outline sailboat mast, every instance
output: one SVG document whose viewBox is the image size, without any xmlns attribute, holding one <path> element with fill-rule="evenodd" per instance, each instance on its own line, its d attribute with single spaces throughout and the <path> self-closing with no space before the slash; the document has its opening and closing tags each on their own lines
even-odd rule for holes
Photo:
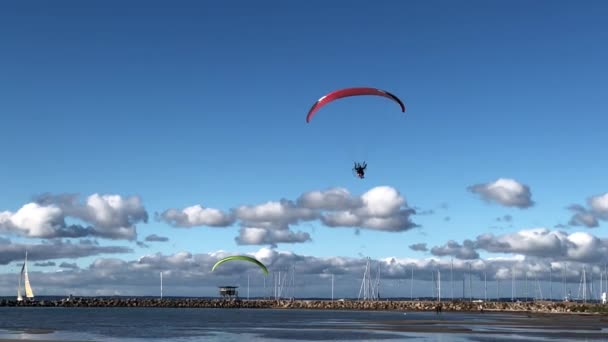
<svg viewBox="0 0 608 342">
<path fill-rule="evenodd" d="M 523 271 L 525 272 L 525 300 L 527 303 L 528 299 L 528 275 L 527 270 Z"/>
<path fill-rule="evenodd" d="M 439 269 L 438 272 L 438 301 L 441 302 L 441 274 Z"/>
<path fill-rule="evenodd" d="M 500 301 L 500 278 L 496 278 L 497 294 L 497 301 Z"/>
<path fill-rule="evenodd" d="M 549 279 L 550 285 L 550 300 L 553 300 L 553 294 L 552 277 L 552 266 L 550 263 L 550 269 L 549 271 L 550 275 Z"/>
<path fill-rule="evenodd" d="M 511 270 L 512 280 L 511 285 L 512 291 L 511 301 L 514 302 L 515 292 L 515 279 L 514 268 L 512 265 Z"/>
<path fill-rule="evenodd" d="M 435 271 L 433 270 L 431 270 L 432 280 L 432 296 L 436 301 L 437 297 L 436 294 L 437 287 L 437 283 L 435 279 Z"/>
<path fill-rule="evenodd" d="M 600 268 L 600 287 L 599 294 L 601 298 L 603 291 L 604 288 L 603 285 L 603 274 L 601 269 L 601 265 Z"/>
<path fill-rule="evenodd" d="M 473 298 L 472 289 L 472 276 L 471 265 L 469 262 L 469 297 L 471 302 Z"/>
<path fill-rule="evenodd" d="M 608 266 L 607 266 L 608 264 L 604 264 L 604 276 L 606 276 L 606 292 L 608 292 Z"/>
<path fill-rule="evenodd" d="M 21 292 L 21 285 L 22 287 L 21 281 L 22 281 L 25 264 L 23 264 L 20 273 L 19 271 L 17 294 L 17 301 L 22 301 L 23 299 Z"/>
<path fill-rule="evenodd" d="M 586 281 L 586 268 L 587 267 L 583 266 L 583 300 L 585 304 L 586 302 L 586 290 L 587 286 Z"/>
<path fill-rule="evenodd" d="M 162 301 L 163 297 L 163 273 L 161 270 L 160 275 L 160 298 Z"/>
<path fill-rule="evenodd" d="M 331 298 L 333 302 L 334 299 L 334 275 L 332 272 L 331 281 Z"/>
<path fill-rule="evenodd" d="M 488 272 L 484 271 L 484 297 L 486 302 L 488 300 L 487 293 L 487 273 Z"/>
<path fill-rule="evenodd" d="M 413 300 L 413 290 L 414 272 L 414 268 L 412 264 L 411 270 L 411 274 L 410 289 L 410 300 Z"/>
<path fill-rule="evenodd" d="M 466 275 L 464 271 L 463 270 L 462 287 L 462 300 L 464 301 L 466 297 L 465 294 L 466 285 L 465 283 Z"/>
<path fill-rule="evenodd" d="M 565 262 L 562 268 L 562 275 L 563 293 L 563 299 L 565 300 L 567 299 L 566 294 L 566 265 Z"/>
<path fill-rule="evenodd" d="M 454 293 L 453 276 L 453 257 L 451 260 L 450 274 L 450 278 L 451 294 L 451 299 L 454 300 Z"/>
</svg>

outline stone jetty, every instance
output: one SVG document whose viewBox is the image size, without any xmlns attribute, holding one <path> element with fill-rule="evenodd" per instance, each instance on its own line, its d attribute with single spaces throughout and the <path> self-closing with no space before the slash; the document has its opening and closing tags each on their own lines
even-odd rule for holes
<svg viewBox="0 0 608 342">
<path fill-rule="evenodd" d="M 492 311 L 511 312 L 546 313 L 600 313 L 608 315 L 608 305 L 568 302 L 533 301 L 527 302 L 487 302 L 451 301 L 410 301 L 378 300 L 374 301 L 352 300 L 272 300 L 254 299 L 250 300 L 236 299 L 169 298 L 162 299 L 144 298 L 127 298 L 123 297 L 109 298 L 87 297 L 74 297 L 69 299 L 25 301 L 20 302 L 4 299 L 0 300 L 0 306 L 72 307 L 146 307 L 169 308 L 241 308 L 264 309 L 302 309 L 325 310 L 365 310 L 410 312 L 414 311 L 471 312 Z"/>
</svg>

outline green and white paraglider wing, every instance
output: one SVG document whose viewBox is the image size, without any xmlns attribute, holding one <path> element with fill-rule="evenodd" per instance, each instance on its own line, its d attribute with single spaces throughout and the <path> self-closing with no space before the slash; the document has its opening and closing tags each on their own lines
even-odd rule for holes
<svg viewBox="0 0 608 342">
<path fill-rule="evenodd" d="M 256 259 L 252 257 L 242 255 L 238 255 L 236 256 L 232 256 L 226 257 L 220 260 L 212 267 L 212 271 L 213 271 L 217 268 L 216 267 L 225 262 L 237 260 L 246 261 L 253 263 L 257 265 L 261 268 L 265 275 L 268 275 L 268 270 L 265 265 Z"/>
</svg>

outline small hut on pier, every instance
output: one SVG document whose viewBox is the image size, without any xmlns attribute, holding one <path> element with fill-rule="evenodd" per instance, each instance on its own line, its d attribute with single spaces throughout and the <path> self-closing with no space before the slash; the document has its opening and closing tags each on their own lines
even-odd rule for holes
<svg viewBox="0 0 608 342">
<path fill-rule="evenodd" d="M 238 298 L 238 292 L 237 290 L 238 286 L 219 286 L 219 293 L 222 298 L 226 298 L 230 299 L 234 298 Z"/>
</svg>

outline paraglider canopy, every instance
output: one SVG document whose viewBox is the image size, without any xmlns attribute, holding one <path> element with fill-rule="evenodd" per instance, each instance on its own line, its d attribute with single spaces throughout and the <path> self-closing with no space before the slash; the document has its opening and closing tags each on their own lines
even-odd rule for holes
<svg viewBox="0 0 608 342">
<path fill-rule="evenodd" d="M 399 98 L 392 94 L 384 90 L 379 89 L 375 88 L 365 87 L 356 87 L 352 88 L 347 88 L 334 91 L 327 94 L 315 102 L 309 111 L 306 118 L 307 124 L 311 120 L 314 114 L 322 107 L 330 102 L 341 98 L 353 96 L 368 95 L 382 96 L 390 99 L 398 103 L 401 108 L 402 112 L 405 112 L 405 106 Z"/>
<path fill-rule="evenodd" d="M 256 259 L 252 257 L 242 255 L 238 255 L 236 256 L 232 256 L 226 257 L 218 261 L 212 268 L 212 273 L 216 268 L 216 267 L 225 262 L 237 260 L 246 261 L 253 263 L 257 265 L 261 268 L 265 275 L 268 275 L 268 270 L 265 265 Z"/>
</svg>

